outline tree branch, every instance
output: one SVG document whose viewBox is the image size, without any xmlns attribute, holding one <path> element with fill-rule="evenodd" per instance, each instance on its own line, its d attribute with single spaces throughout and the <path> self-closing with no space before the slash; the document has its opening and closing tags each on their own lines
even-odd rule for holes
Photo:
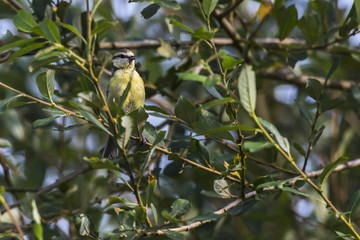
<svg viewBox="0 0 360 240">
<path fill-rule="evenodd" d="M 37 195 L 40 195 L 45 193 L 53 189 L 58 187 L 61 184 L 65 182 L 67 182 L 84 173 L 92 169 L 91 168 L 89 165 L 84 165 L 72 173 L 61 178 L 54 182 L 54 183 L 42 188 L 37 191 L 36 192 Z M 11 208 L 18 207 L 20 204 L 20 202 L 16 202 L 8 206 Z M 1 208 L 0 213 L 4 213 L 6 210 Z"/>
<path fill-rule="evenodd" d="M 260 78 L 266 78 L 280 81 L 291 84 L 295 84 L 299 86 L 304 87 L 306 84 L 306 80 L 309 78 L 313 78 L 319 80 L 323 85 L 325 81 L 325 78 L 318 77 L 305 75 L 299 76 L 295 75 L 290 69 L 288 71 L 284 71 L 284 69 L 267 69 L 257 73 L 257 77 Z M 327 82 L 327 88 L 329 88 L 341 90 L 348 90 L 350 89 L 352 85 L 358 85 L 360 84 L 352 80 L 342 80 L 340 81 L 331 81 Z"/>
<path fill-rule="evenodd" d="M 152 232 L 144 233 L 145 236 L 154 235 L 163 235 L 165 231 L 173 231 L 177 232 L 188 231 L 192 229 L 196 228 L 207 223 L 214 221 L 210 219 L 208 220 L 196 221 L 192 223 L 187 225 L 174 228 L 171 228 L 159 230 Z M 222 208 L 212 213 L 219 215 L 224 214 L 230 210 L 234 208 L 245 200 L 253 198 L 257 195 L 257 191 L 254 191 L 247 193 L 244 198 L 239 198 Z M 360 165 L 360 159 L 356 159 L 351 161 L 344 164 L 339 165 L 332 173 L 338 172 L 351 168 L 359 167 Z M 318 177 L 322 172 L 325 169 L 321 169 L 319 170 L 307 173 L 307 177 L 314 178 Z M 298 177 L 291 178 L 289 182 L 292 185 L 300 178 L 303 176 L 296 176 Z M 266 187 L 268 188 L 264 188 L 264 190 L 269 191 L 279 190 L 278 188 L 270 187 Z"/>
</svg>

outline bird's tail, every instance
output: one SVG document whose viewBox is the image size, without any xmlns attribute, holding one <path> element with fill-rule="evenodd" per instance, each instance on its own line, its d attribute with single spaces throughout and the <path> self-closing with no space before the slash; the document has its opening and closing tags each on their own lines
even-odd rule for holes
<svg viewBox="0 0 360 240">
<path fill-rule="evenodd" d="M 103 153 L 102 158 L 114 159 L 118 157 L 119 155 L 119 149 L 114 141 L 114 139 L 109 135 L 108 135 L 106 143 L 104 149 Z"/>
</svg>

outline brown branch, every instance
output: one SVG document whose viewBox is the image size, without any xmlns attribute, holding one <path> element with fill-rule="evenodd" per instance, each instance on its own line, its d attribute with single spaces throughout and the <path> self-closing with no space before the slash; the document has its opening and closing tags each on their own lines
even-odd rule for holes
<svg viewBox="0 0 360 240">
<path fill-rule="evenodd" d="M 226 17 L 228 15 L 238 7 L 243 1 L 244 0 L 237 0 L 235 3 L 229 6 L 221 12 L 218 12 L 216 16 L 216 17 L 221 18 Z"/>
<path fill-rule="evenodd" d="M 286 71 L 278 69 L 267 69 L 257 73 L 257 77 L 260 78 L 266 78 L 280 81 L 291 84 L 295 84 L 299 86 L 304 87 L 306 84 L 306 80 L 309 78 L 313 78 L 319 80 L 323 85 L 325 81 L 325 78 L 318 77 L 305 75 L 299 76 L 295 75 L 294 73 L 290 71 Z M 329 88 L 341 90 L 350 90 L 350 89 L 352 85 L 358 85 L 360 84 L 355 81 L 351 80 L 343 80 L 339 81 L 331 81 L 327 82 L 327 88 Z"/>
<path fill-rule="evenodd" d="M 20 10 L 25 10 L 24 7 L 15 0 L 3 0 L 4 3 L 9 6 L 12 10 L 16 12 Z"/>
<path fill-rule="evenodd" d="M 159 230 L 152 232 L 144 233 L 145 236 L 154 235 L 163 235 L 165 231 L 172 231 L 179 232 L 188 231 L 197 227 L 204 225 L 204 224 L 212 222 L 211 218 L 210 220 L 196 221 L 187 225 L 174 228 L 170 228 L 161 230 Z M 244 198 L 239 198 L 222 208 L 214 212 L 214 214 L 218 214 L 219 215 L 224 214 L 230 210 L 234 208 L 244 201 L 248 199 L 254 198 L 257 194 L 256 190 L 251 192 L 247 193 Z M 356 159 L 351 161 L 344 164 L 339 165 L 332 173 L 338 172 L 351 168 L 359 167 L 360 165 L 360 159 Z M 311 178 L 315 178 L 319 176 L 322 172 L 325 169 L 321 169 L 319 170 L 307 173 L 306 175 Z M 303 176 L 297 176 L 297 177 L 290 179 L 289 183 L 292 185 L 300 178 Z M 268 188 L 264 188 L 264 190 L 269 191 L 279 190 L 273 187 L 266 187 Z"/>
<path fill-rule="evenodd" d="M 35 193 L 38 195 L 40 195 L 45 193 L 53 189 L 58 187 L 61 184 L 65 182 L 67 182 L 84 173 L 92 169 L 91 168 L 89 165 L 84 165 L 72 173 L 63 177 L 59 179 L 53 183 L 47 186 L 40 189 Z M 11 208 L 18 207 L 20 204 L 20 202 L 16 202 L 8 206 Z M 4 213 L 6 210 L 1 208 L 0 213 Z"/>
</svg>

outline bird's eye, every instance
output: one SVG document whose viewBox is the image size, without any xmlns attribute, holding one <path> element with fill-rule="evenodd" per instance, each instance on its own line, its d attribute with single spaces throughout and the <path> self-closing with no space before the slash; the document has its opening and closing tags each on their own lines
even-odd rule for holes
<svg viewBox="0 0 360 240">
<path fill-rule="evenodd" d="M 127 56 L 122 54 L 117 55 L 113 56 L 112 60 L 113 59 L 120 58 L 127 58 Z"/>
</svg>

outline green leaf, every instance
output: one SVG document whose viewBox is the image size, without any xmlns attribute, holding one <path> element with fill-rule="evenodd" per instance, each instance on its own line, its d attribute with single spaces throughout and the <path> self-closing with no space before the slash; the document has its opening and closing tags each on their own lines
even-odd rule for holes
<svg viewBox="0 0 360 240">
<path fill-rule="evenodd" d="M 290 146 L 287 138 L 286 138 L 282 136 L 274 125 L 260 118 L 258 118 L 259 122 L 268 130 L 275 136 L 276 140 L 279 145 L 286 153 L 290 153 Z"/>
<path fill-rule="evenodd" d="M 102 19 L 97 22 L 96 22 L 95 26 L 96 26 L 91 32 L 92 37 L 93 35 L 101 33 L 106 31 L 113 27 L 118 22 L 111 22 L 107 20 L 103 19 Z"/>
<path fill-rule="evenodd" d="M 172 240 L 185 240 L 187 239 L 185 235 L 179 232 L 171 231 L 170 231 L 166 230 L 168 231 L 164 231 L 164 235 Z"/>
<path fill-rule="evenodd" d="M 48 11 L 51 7 L 51 0 L 33 0 L 32 2 L 32 6 L 36 15 L 39 18 L 37 19 L 43 20 L 45 16 L 45 12 L 48 8 Z"/>
<path fill-rule="evenodd" d="M 7 44 L 1 46 L 0 49 L 0 53 L 5 51 L 9 49 L 15 48 L 22 47 L 25 45 L 29 44 L 29 43 L 34 41 L 39 38 L 21 38 Z"/>
<path fill-rule="evenodd" d="M 193 34 L 194 33 L 196 32 L 193 30 L 189 27 L 188 27 L 180 22 L 174 19 L 170 19 L 169 23 L 173 25 L 178 26 L 184 29 Z"/>
<path fill-rule="evenodd" d="M 272 146 L 274 145 L 270 142 L 260 142 L 246 141 L 243 145 L 245 150 L 247 150 L 253 153 L 256 152 L 258 152 L 266 148 L 274 147 Z"/>
<path fill-rule="evenodd" d="M 52 101 L 52 95 L 54 94 L 55 84 L 55 71 L 53 70 L 49 70 L 46 72 L 44 72 L 38 75 L 36 79 L 36 83 L 39 90 L 43 97 Z"/>
<path fill-rule="evenodd" d="M 44 21 L 40 22 L 40 27 L 43 34 L 45 38 L 52 42 L 59 43 L 61 42 L 61 39 L 59 31 L 55 23 L 49 19 L 45 19 Z"/>
<path fill-rule="evenodd" d="M 310 137 L 313 138 L 313 142 L 312 147 L 314 147 L 321 136 L 325 127 L 323 124 L 319 129 L 316 129 L 312 137 L 311 135 Z"/>
<path fill-rule="evenodd" d="M 173 48 L 170 43 L 162 39 L 159 39 L 160 43 L 160 47 L 157 48 L 157 53 L 158 51 L 159 55 L 165 58 L 171 58 L 178 57 L 178 56 L 176 52 Z"/>
<path fill-rule="evenodd" d="M 203 83 L 207 80 L 207 76 L 196 74 L 198 73 L 190 72 L 184 72 L 182 73 L 177 73 L 177 76 L 180 78 L 184 80 L 195 81 L 201 82 Z"/>
<path fill-rule="evenodd" d="M 79 37 L 80 37 L 82 41 L 86 44 L 87 44 L 87 41 L 85 39 L 76 28 L 72 26 L 59 21 L 55 23 L 59 24 L 62 28 L 63 27 L 67 29 Z"/>
<path fill-rule="evenodd" d="M 224 178 L 213 181 L 215 182 L 214 183 L 214 191 L 221 196 L 226 197 L 224 198 L 232 197 L 232 195 L 229 190 L 229 186 L 227 182 Z"/>
<path fill-rule="evenodd" d="M 244 61 L 244 59 L 238 60 L 235 59 L 229 56 L 227 56 L 223 58 L 222 63 L 221 63 L 224 70 L 226 71 L 233 68 Z"/>
<path fill-rule="evenodd" d="M 161 216 L 172 223 L 176 223 L 181 222 L 179 221 L 181 220 L 177 219 L 167 211 L 165 210 L 164 209 L 161 213 Z"/>
<path fill-rule="evenodd" d="M 190 124 L 196 120 L 196 109 L 193 103 L 187 98 L 183 96 L 180 96 L 175 106 L 175 110 L 174 110 L 177 117 L 186 122 Z"/>
<path fill-rule="evenodd" d="M 26 32 L 32 32 L 33 26 L 34 28 L 37 24 L 31 14 L 24 10 L 19 10 L 21 11 L 18 11 L 13 20 L 16 27 L 20 30 Z"/>
<path fill-rule="evenodd" d="M 180 217 L 187 213 L 187 212 L 191 210 L 192 206 L 192 205 L 189 201 L 185 199 L 179 199 L 181 198 L 177 199 L 172 203 L 171 208 L 172 209 L 171 214 L 176 217 Z"/>
<path fill-rule="evenodd" d="M 79 230 L 79 234 L 82 236 L 97 236 L 99 235 L 96 231 L 94 226 L 87 216 L 84 214 L 79 214 L 81 215 L 77 216 L 75 220 Z"/>
<path fill-rule="evenodd" d="M 152 179 L 149 183 L 146 191 L 146 198 L 145 205 L 148 206 L 150 205 L 152 196 L 153 196 L 153 194 L 157 184 L 157 180 L 156 179 Z"/>
<path fill-rule="evenodd" d="M 352 196 L 348 204 L 348 207 L 347 208 L 350 213 L 349 218 L 351 219 L 353 214 L 354 214 L 360 205 L 360 189 L 356 191 Z"/>
<path fill-rule="evenodd" d="M 232 216 L 240 216 L 246 212 L 248 210 L 254 206 L 258 201 L 259 200 L 251 199 L 245 199 L 245 200 L 241 202 L 235 206 L 231 208 L 227 211 L 228 214 Z"/>
<path fill-rule="evenodd" d="M 35 129 L 36 128 L 45 126 L 53 122 L 56 118 L 61 117 L 59 116 L 53 116 L 55 117 L 50 117 L 42 119 L 39 119 L 33 122 L 32 127 L 33 128 Z"/>
<path fill-rule="evenodd" d="M 323 87 L 319 80 L 311 78 L 308 78 L 306 81 L 305 91 L 306 91 L 309 96 L 315 100 L 319 100 Z"/>
<path fill-rule="evenodd" d="M 0 114 L 4 113 L 7 109 L 9 104 L 17 98 L 20 96 L 18 95 L 11 97 L 0 101 Z"/>
<path fill-rule="evenodd" d="M 319 31 L 321 25 L 321 21 L 320 16 L 313 14 L 308 14 L 310 15 L 305 15 L 298 21 L 297 25 L 301 31 L 307 41 L 311 44 L 313 44 L 317 42 L 321 34 L 321 31 Z"/>
<path fill-rule="evenodd" d="M 210 155 L 207 149 L 203 143 L 196 139 L 191 139 L 191 143 L 192 149 L 196 155 L 197 154 L 207 165 L 210 165 Z"/>
<path fill-rule="evenodd" d="M 181 8 L 180 4 L 175 0 L 150 0 L 152 1 L 147 1 L 149 2 L 156 3 L 160 5 L 162 7 L 166 8 L 170 8 L 174 10 L 180 10 Z"/>
<path fill-rule="evenodd" d="M 337 166 L 348 161 L 348 158 L 346 157 L 341 157 L 335 161 L 328 164 L 327 164 L 322 172 L 319 176 L 320 187 L 322 188 L 324 183 L 326 180 L 335 169 Z"/>
<path fill-rule="evenodd" d="M 227 126 L 223 126 L 207 130 L 196 133 L 199 135 L 211 135 L 215 133 L 221 132 L 225 132 L 233 130 L 243 130 L 252 131 L 256 131 L 256 128 L 251 127 L 242 125 L 238 125 L 234 126 L 235 125 L 231 125 Z"/>
<path fill-rule="evenodd" d="M 315 197 L 312 195 L 307 194 L 296 189 L 289 187 L 285 187 L 285 186 L 281 188 L 283 191 L 290 192 L 294 194 L 304 196 L 308 198 L 310 198 L 325 204 L 325 203 L 322 199 Z"/>
<path fill-rule="evenodd" d="M 320 102 L 320 107 L 321 113 L 323 113 L 327 111 L 338 107 L 344 103 L 346 102 L 346 98 L 344 96 L 340 96 L 334 99 L 325 99 Z"/>
<path fill-rule="evenodd" d="M 256 82 L 255 73 L 252 69 L 252 66 L 245 64 L 240 74 L 238 81 L 238 88 L 240 97 L 240 101 L 245 110 L 252 116 L 254 114 L 256 103 Z"/>
<path fill-rule="evenodd" d="M 12 62 L 17 59 L 17 58 L 26 54 L 33 51 L 34 50 L 43 47 L 46 43 L 44 42 L 40 43 L 36 43 L 35 42 L 31 43 L 25 47 L 22 48 L 13 53 L 9 59 L 9 62 Z"/>
<path fill-rule="evenodd" d="M 152 214 L 153 217 L 156 225 L 158 224 L 158 215 L 155 205 L 152 203 L 150 203 L 150 206 Z"/>
<path fill-rule="evenodd" d="M 333 61 L 332 65 L 325 79 L 325 81 L 324 86 L 326 87 L 327 82 L 332 74 L 334 73 L 338 66 L 340 62 L 340 58 L 341 60 L 340 56 L 338 56 L 334 58 Z"/>
<path fill-rule="evenodd" d="M 297 152 L 303 156 L 307 155 L 306 154 L 305 150 L 303 148 L 299 143 L 295 142 L 293 142 L 292 145 L 295 149 L 296 151 L 297 149 Z"/>
<path fill-rule="evenodd" d="M 206 15 L 209 16 L 214 10 L 218 2 L 218 0 L 203 0 L 202 3 L 203 9 Z"/>
<path fill-rule="evenodd" d="M 130 139 L 133 128 L 133 122 L 130 116 L 129 116 L 126 115 L 121 117 L 121 134 L 119 139 L 117 139 L 118 143 L 119 146 L 123 148 L 125 148 L 125 147 Z"/>
<path fill-rule="evenodd" d="M 338 235 L 338 237 L 344 240 L 352 240 L 354 239 L 353 235 L 352 235 L 348 233 L 347 234 L 337 231 L 334 232 Z"/>
<path fill-rule="evenodd" d="M 158 4 L 150 4 L 141 11 L 141 15 L 146 19 L 148 19 L 155 15 L 158 11 L 160 9 L 160 5 Z"/>
<path fill-rule="evenodd" d="M 303 60 L 307 58 L 308 56 L 306 51 L 301 51 L 299 52 L 289 53 L 288 58 L 288 62 L 291 67 L 294 68 L 297 62 Z"/>
<path fill-rule="evenodd" d="M 161 108 L 157 106 L 153 105 L 145 105 L 144 108 L 149 111 L 152 111 L 160 113 L 165 115 L 167 116 L 171 115 L 168 112 Z"/>
<path fill-rule="evenodd" d="M 302 116 L 306 121 L 307 119 L 307 122 L 311 124 L 312 122 L 312 116 L 309 110 L 302 105 L 302 104 L 297 101 L 296 100 L 296 104 L 299 109 L 301 117 Z"/>
<path fill-rule="evenodd" d="M 287 37 L 287 36 L 295 26 L 297 22 L 298 16 L 297 11 L 295 5 L 292 5 L 280 12 L 278 20 L 279 32 L 279 36 L 280 40 L 282 40 Z"/>
<path fill-rule="evenodd" d="M 87 112 L 83 111 L 81 111 L 81 115 L 82 115 L 89 121 L 107 133 L 110 134 L 110 133 L 107 128 L 104 127 L 98 119 L 91 114 Z"/>
<path fill-rule="evenodd" d="M 142 177 L 149 163 L 156 148 L 163 140 L 165 136 L 166 132 L 164 131 L 160 131 L 157 135 L 145 159 L 145 160 L 142 165 L 140 171 L 140 176 Z"/>
<path fill-rule="evenodd" d="M 43 240 L 43 229 L 41 223 L 41 218 L 37 207 L 36 204 L 35 200 L 33 200 L 31 201 L 32 209 L 32 217 L 35 223 L 33 228 L 35 235 L 38 240 Z"/>
<path fill-rule="evenodd" d="M 205 27 L 201 27 L 199 28 L 194 32 L 193 32 L 192 36 L 193 38 L 197 38 L 205 41 L 213 39 L 216 31 L 216 29 L 215 29 L 211 31 L 206 30 Z"/>
<path fill-rule="evenodd" d="M 91 158 L 84 157 L 83 160 L 87 162 L 88 162 L 91 167 L 91 168 L 96 169 L 101 169 L 116 170 L 121 171 L 121 169 L 110 160 L 106 158 L 102 159 L 100 159 L 96 157 L 89 157 Z"/>
<path fill-rule="evenodd" d="M 201 107 L 204 108 L 208 108 L 218 105 L 227 103 L 231 103 L 235 101 L 233 98 L 229 97 L 226 98 L 216 99 L 208 102 L 202 105 Z"/>
<path fill-rule="evenodd" d="M 357 18 L 357 23 L 360 24 L 360 1 L 356 0 L 354 0 L 354 2 Z"/>
</svg>

